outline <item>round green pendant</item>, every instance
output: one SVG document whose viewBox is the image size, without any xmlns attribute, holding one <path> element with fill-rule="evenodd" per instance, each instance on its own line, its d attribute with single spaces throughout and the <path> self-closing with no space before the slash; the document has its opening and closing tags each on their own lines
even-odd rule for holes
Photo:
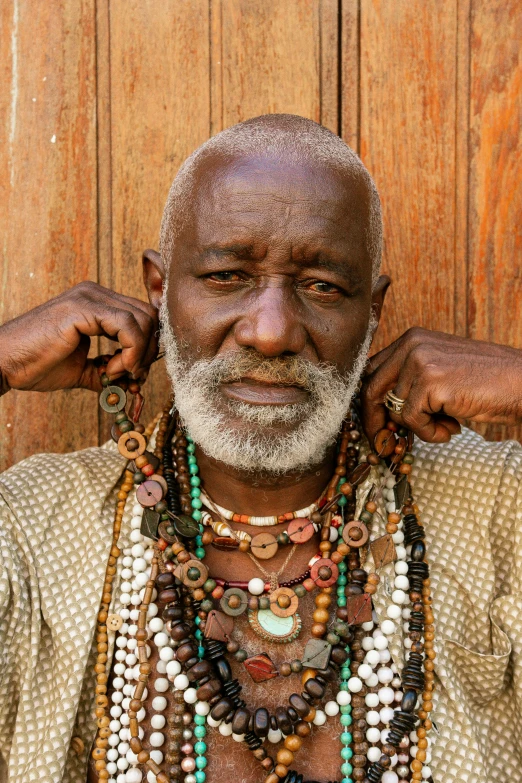
<svg viewBox="0 0 522 783">
<path fill-rule="evenodd" d="M 302 623 L 298 613 L 292 615 L 287 617 L 280 617 L 276 615 L 269 609 L 261 609 L 257 610 L 249 610 L 248 617 L 250 625 L 256 634 L 266 641 L 274 643 L 284 644 L 292 642 L 297 638 L 301 630 Z"/>
</svg>

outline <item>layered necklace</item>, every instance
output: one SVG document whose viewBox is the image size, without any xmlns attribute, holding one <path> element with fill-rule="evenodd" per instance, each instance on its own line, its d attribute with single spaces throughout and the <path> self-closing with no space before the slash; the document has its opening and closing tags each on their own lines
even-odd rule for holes
<svg viewBox="0 0 522 783">
<path fill-rule="evenodd" d="M 118 494 L 111 548 L 97 623 L 96 712 L 98 730 L 92 753 L 99 779 L 113 783 L 159 783 L 204 783 L 207 778 L 207 730 L 246 745 L 259 763 L 262 783 L 304 783 L 305 778 L 293 767 L 304 739 L 329 720 L 339 725 L 341 782 L 393 783 L 429 780 L 431 711 L 434 682 L 434 622 L 423 529 L 408 481 L 413 462 L 411 434 L 391 422 L 377 434 L 372 450 L 364 455 L 355 414 L 342 425 L 333 475 L 321 497 L 307 508 L 271 517 L 252 517 L 232 512 L 216 504 L 203 489 L 193 442 L 169 406 L 147 431 L 138 421 L 143 402 L 137 382 L 110 384 L 105 372 L 108 357 L 99 357 L 99 371 L 104 389 L 99 399 L 103 410 L 116 415 L 112 433 L 121 454 L 129 460 Z M 281 645 L 298 640 L 303 630 L 298 604 L 309 593 L 314 599 L 313 622 L 301 656 L 276 665 L 265 652 L 250 654 L 234 638 L 235 626 L 244 614 L 259 639 Z M 302 686 L 274 709 L 246 704 L 230 664 L 231 657 L 244 666 L 255 683 L 299 674 Z M 210 573 L 204 559 L 208 547 L 247 554 L 261 573 L 246 582 L 226 580 Z M 320 542 L 304 573 L 288 581 L 284 572 L 297 548 L 318 533 Z M 149 661 L 153 647 L 158 651 L 148 741 L 142 727 L 152 665 Z M 387 574 L 388 599 L 384 618 L 380 623 L 372 605 L 382 572 Z M 120 550 L 120 531 L 126 502 L 132 503 L 129 546 Z M 372 539 L 373 518 L 379 514 L 378 500 L 386 504 L 386 533 Z M 388 648 L 402 630 L 404 665 L 400 673 Z M 108 634 L 115 634 L 114 676 L 109 688 Z M 271 572 L 269 562 L 282 547 L 289 550 L 282 567 Z M 254 529 L 284 523 L 287 529 L 275 535 Z M 112 589 L 120 556 L 122 569 L 118 597 Z M 127 414 L 127 392 L 134 398 Z M 251 533 L 233 526 L 251 526 Z"/>
</svg>

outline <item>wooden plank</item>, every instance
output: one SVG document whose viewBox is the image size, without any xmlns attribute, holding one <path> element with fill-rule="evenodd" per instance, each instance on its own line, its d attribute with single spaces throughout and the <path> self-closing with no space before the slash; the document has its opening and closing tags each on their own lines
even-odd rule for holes
<svg viewBox="0 0 522 783">
<path fill-rule="evenodd" d="M 320 59 L 320 0 L 222 0 L 222 56 L 223 126 L 227 127 L 235 123 L 263 113 L 289 112 L 308 117 L 318 122 L 321 118 Z"/>
<path fill-rule="evenodd" d="M 469 205 L 470 234 L 469 257 L 469 300 L 468 319 L 470 336 L 522 348 L 522 276 L 521 272 L 522 232 L 520 217 L 522 213 L 522 68 L 520 49 L 522 34 L 522 16 L 518 0 L 473 0 L 471 22 L 471 71 Z M 522 428 L 488 427 L 488 437 L 502 438 L 508 436 L 522 438 Z"/>
<path fill-rule="evenodd" d="M 384 269 L 395 281 L 390 292 L 376 346 L 381 347 L 415 324 L 453 332 L 455 327 L 455 149 L 456 15 L 456 0 L 443 0 L 438 3 L 407 0 L 361 0 L 361 89 L 360 154 L 375 179 L 382 198 L 385 232 Z"/>
<path fill-rule="evenodd" d="M 100 283 L 116 290 L 145 300 L 146 296 L 142 281 L 141 254 L 146 247 L 157 247 L 162 211 L 172 179 L 183 160 L 210 135 L 209 49 L 209 5 L 207 0 L 191 0 L 190 4 L 170 0 L 129 0 L 124 3 L 113 3 L 110 7 L 110 54 L 112 209 L 112 258 L 100 258 Z M 144 390 L 147 402 L 144 414 L 144 421 L 164 406 L 170 390 L 161 362 L 155 366 Z M 108 434 L 107 423 L 103 418 L 103 431 Z"/>
<path fill-rule="evenodd" d="M 339 13 L 339 0 L 320 0 L 319 10 L 320 62 L 320 123 L 335 133 L 339 133 L 340 128 L 339 103 L 340 78 L 339 45 L 340 20 Z"/>
<path fill-rule="evenodd" d="M 83 280 L 96 279 L 96 182 L 95 19 L 94 0 L 75 3 L 58 0 L 52 3 L 33 3 L 28 0 L 7 0 L 0 4 L 0 20 L 3 88 L 0 92 L 0 121 L 6 143 L 0 146 L 0 212 L 2 243 L 2 289 L 0 305 L 0 322 L 7 321 Z M 0 402 L 0 469 L 36 452 L 71 450 L 96 443 L 97 402 L 95 397 L 83 390 L 48 394 L 9 392 Z"/>
<path fill-rule="evenodd" d="M 468 335 L 467 310 L 468 285 L 469 221 L 468 209 L 469 205 L 469 121 L 470 99 L 470 32 L 471 0 L 458 0 L 457 7 L 456 92 L 455 187 L 455 333 L 464 336 Z"/>
<path fill-rule="evenodd" d="M 222 7 L 222 0 L 209 0 L 210 26 L 210 112 L 211 122 L 210 135 L 214 135 L 224 129 L 223 119 L 223 46 L 222 23 L 223 10 Z"/>
<path fill-rule="evenodd" d="M 340 134 L 347 144 L 359 154 L 360 140 L 360 0 L 351 0 L 343 2 L 341 8 L 341 34 L 340 65 L 341 79 L 340 102 Z"/>
</svg>

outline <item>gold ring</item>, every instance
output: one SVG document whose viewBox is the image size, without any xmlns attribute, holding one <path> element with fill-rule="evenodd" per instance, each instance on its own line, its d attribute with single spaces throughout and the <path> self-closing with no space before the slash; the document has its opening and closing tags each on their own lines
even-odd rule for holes
<svg viewBox="0 0 522 783">
<path fill-rule="evenodd" d="M 384 401 L 384 405 L 391 411 L 396 414 L 401 414 L 402 411 L 406 402 L 406 400 L 399 397 L 391 390 L 386 393 Z"/>
</svg>

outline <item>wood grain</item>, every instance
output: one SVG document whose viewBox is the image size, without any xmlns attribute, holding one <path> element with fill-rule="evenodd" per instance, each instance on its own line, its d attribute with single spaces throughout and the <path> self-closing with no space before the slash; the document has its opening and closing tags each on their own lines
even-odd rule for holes
<svg viewBox="0 0 522 783">
<path fill-rule="evenodd" d="M 469 194 L 469 297 L 468 325 L 470 337 L 522 347 L 522 263 L 522 127 L 522 66 L 520 48 L 522 37 L 522 16 L 519 3 L 502 0 L 473 0 L 471 21 L 470 125 Z M 522 427 L 508 431 L 503 427 L 488 427 L 488 437 L 502 438 L 508 435 L 522 437 Z"/>
<path fill-rule="evenodd" d="M 220 0 L 222 19 L 222 121 L 224 127 L 263 113 L 289 112 L 308 117 L 319 122 L 321 117 L 320 46 L 320 19 L 321 3 L 317 0 Z"/>
<path fill-rule="evenodd" d="M 2 243 L 0 323 L 16 316 L 83 280 L 96 279 L 96 139 L 95 0 L 72 3 L 63 0 L 50 3 L 33 3 L 28 0 L 7 0 L 0 4 L 0 46 L 2 53 L 2 88 L 0 92 L 0 120 L 4 142 L 0 147 L 0 214 Z M 97 398 L 83 390 L 48 394 L 11 392 L 0 400 L 0 469 L 36 452 L 73 450 L 96 443 Z"/>
<path fill-rule="evenodd" d="M 141 255 L 146 247 L 157 248 L 161 216 L 171 182 L 182 161 L 210 135 L 209 8 L 207 0 L 193 0 L 187 3 L 159 0 L 130 0 L 124 3 L 115 3 L 110 5 L 110 55 L 111 163 L 112 257 L 100 259 L 100 281 L 103 285 L 131 296 L 147 299 L 142 280 Z M 146 386 L 146 406 L 143 416 L 144 421 L 163 407 L 170 393 L 162 363 L 154 366 Z M 102 417 L 102 434 L 108 434 L 106 418 Z"/>
<path fill-rule="evenodd" d="M 339 46 L 340 24 L 338 0 L 320 0 L 319 11 L 320 65 L 320 123 L 335 133 L 339 133 L 340 118 L 339 113 L 340 70 L 339 53 Z"/>
<path fill-rule="evenodd" d="M 437 4 L 406 0 L 362 0 L 360 28 L 361 65 L 360 84 L 360 154 L 374 178 L 381 195 L 385 235 L 384 269 L 393 279 L 376 345 L 381 348 L 411 326 L 416 325 L 452 332 L 455 326 L 455 304 L 454 297 L 456 278 L 454 265 L 455 197 L 455 96 L 456 0 L 443 0 Z"/>
<path fill-rule="evenodd" d="M 340 104 L 339 108 L 340 124 L 339 133 L 348 145 L 358 153 L 360 153 L 360 16 L 360 0 L 353 0 L 342 3 L 340 23 L 341 35 L 340 60 L 339 67 L 341 78 L 339 100 Z"/>
</svg>

